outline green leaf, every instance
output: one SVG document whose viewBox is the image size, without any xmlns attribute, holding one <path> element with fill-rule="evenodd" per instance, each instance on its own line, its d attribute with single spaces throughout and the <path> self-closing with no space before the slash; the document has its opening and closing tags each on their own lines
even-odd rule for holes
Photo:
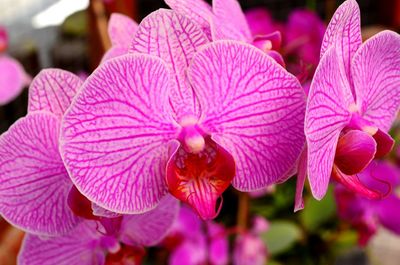
<svg viewBox="0 0 400 265">
<path fill-rule="evenodd" d="M 304 209 L 300 213 L 300 219 L 304 227 L 310 232 L 314 232 L 320 228 L 321 226 L 334 218 L 336 213 L 336 206 L 333 193 L 333 189 L 329 188 L 327 193 L 325 197 L 320 202 L 309 196 L 306 200 Z"/>
<path fill-rule="evenodd" d="M 286 251 L 292 247 L 297 241 L 301 239 L 302 233 L 299 227 L 294 223 L 287 221 L 274 221 L 270 223 L 270 227 L 268 231 L 260 235 L 267 247 L 268 251 L 271 255 L 276 255 Z"/>
</svg>

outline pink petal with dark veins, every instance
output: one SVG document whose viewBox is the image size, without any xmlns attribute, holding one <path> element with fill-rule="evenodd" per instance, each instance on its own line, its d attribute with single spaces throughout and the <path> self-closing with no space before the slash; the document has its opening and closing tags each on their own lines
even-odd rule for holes
<svg viewBox="0 0 400 265">
<path fill-rule="evenodd" d="M 120 234 L 120 241 L 129 245 L 134 245 L 153 246 L 159 243 L 169 232 L 178 215 L 180 207 L 178 200 L 167 194 L 160 202 L 156 208 L 146 213 L 135 215 L 124 215 L 121 225 Z"/>
<path fill-rule="evenodd" d="M 330 48 L 323 57 L 317 69 L 309 92 L 305 122 L 305 132 L 307 140 L 308 152 L 308 176 L 313 196 L 318 199 L 322 199 L 327 191 L 328 186 L 334 161 L 337 142 L 341 131 L 349 122 L 351 118 L 351 114 L 348 109 L 354 102 L 350 89 L 339 60 L 334 48 Z"/>
<path fill-rule="evenodd" d="M 390 31 L 383 31 L 366 41 L 357 52 L 354 56 L 352 64 L 352 72 L 356 93 L 357 103 L 360 108 L 363 118 L 371 122 L 380 129 L 385 132 L 389 130 L 400 108 L 400 37 L 397 33 Z"/>
<path fill-rule="evenodd" d="M 213 10 L 214 16 L 212 20 L 212 24 L 211 31 L 212 29 L 213 40 L 235 40 L 247 42 L 252 42 L 252 36 L 244 14 L 237 0 L 213 0 Z"/>
<path fill-rule="evenodd" d="M 170 99 L 173 110 L 177 119 L 181 118 L 186 115 L 193 115 L 199 113 L 198 101 L 186 77 L 186 70 L 194 54 L 198 51 L 199 47 L 207 43 L 208 39 L 198 24 L 196 24 L 189 19 L 170 10 L 161 9 L 152 13 L 142 20 L 137 31 L 130 51 L 154 55 L 159 57 L 165 62 L 171 70 L 170 88 Z"/>
<path fill-rule="evenodd" d="M 169 76 L 166 65 L 158 58 L 153 56 L 135 54 L 137 55 L 125 55 L 105 62 L 88 78 L 70 108 L 64 116 L 60 143 L 62 156 L 72 179 L 81 193 L 98 205 L 111 211 L 121 213 L 140 213 L 153 209 L 167 192 L 165 180 L 165 169 L 168 158 L 168 142 L 176 137 L 177 126 L 172 119 L 168 108 Z"/>
<path fill-rule="evenodd" d="M 303 90 L 295 77 L 290 74 L 264 53 L 253 46 L 233 41 L 218 41 L 204 47 L 202 51 L 197 53 L 188 72 L 189 78 L 198 96 L 203 111 L 199 122 L 217 143 L 227 150 L 235 158 L 236 168 L 236 175 L 233 181 L 233 186 L 242 191 L 251 191 L 263 188 L 280 180 L 294 165 L 304 145 L 303 123 L 305 104 L 305 96 Z"/>
<path fill-rule="evenodd" d="M 113 46 L 123 46 L 128 48 L 131 43 L 135 33 L 139 25 L 129 17 L 125 15 L 117 13 L 113 13 L 110 17 L 108 24 L 108 33 Z"/>
<path fill-rule="evenodd" d="M 213 15 L 211 8 L 209 4 L 202 0 L 165 0 L 166 4 L 177 13 L 185 16 L 192 20 L 201 26 L 201 27 L 208 37 L 211 39 L 210 21 Z"/>
<path fill-rule="evenodd" d="M 29 88 L 29 93 L 28 112 L 39 111 L 41 110 L 50 112 L 54 114 L 60 119 L 70 105 L 74 96 L 82 84 L 83 83 L 79 77 L 69 72 L 59 69 L 45 69 L 40 72 L 33 80 Z"/>
<path fill-rule="evenodd" d="M 18 264 L 23 265 L 98 265 L 104 264 L 105 260 L 105 254 L 104 249 L 101 248 L 101 241 L 102 235 L 97 230 L 97 224 L 93 221 L 85 221 L 68 234 L 64 236 L 44 239 L 30 234 L 26 235 L 21 248 L 18 258 Z"/>
<path fill-rule="evenodd" d="M 0 211 L 3 217 L 14 225 L 26 231 L 37 234 L 56 235 L 63 234 L 69 231 L 78 223 L 78 219 L 74 216 L 67 203 L 67 197 L 72 184 L 61 159 L 58 149 L 59 121 L 53 114 L 36 112 L 19 120 L 5 133 L 0 137 Z"/>
<path fill-rule="evenodd" d="M 325 33 L 322 44 L 320 57 L 322 58 L 324 54 L 328 51 L 330 47 L 336 47 L 339 57 L 339 58 L 344 66 L 345 73 L 350 83 L 352 83 L 351 70 L 350 71 L 352 59 L 356 52 L 362 44 L 360 13 L 359 6 L 355 0 L 347 0 L 337 9 L 330 22 Z"/>
</svg>

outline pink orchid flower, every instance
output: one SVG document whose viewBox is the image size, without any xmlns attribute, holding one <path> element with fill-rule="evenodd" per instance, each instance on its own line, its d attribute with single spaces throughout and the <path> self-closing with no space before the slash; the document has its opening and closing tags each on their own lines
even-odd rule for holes
<svg viewBox="0 0 400 265">
<path fill-rule="evenodd" d="M 381 198 L 384 194 L 367 188 L 359 178 L 358 174 L 364 170 L 373 159 L 381 157 L 388 153 L 395 142 L 387 133 L 398 112 L 400 104 L 400 36 L 393 31 L 384 31 L 376 35 L 362 44 L 360 25 L 360 12 L 357 2 L 353 0 L 347 0 L 336 11 L 326 31 L 321 51 L 321 61 L 317 69 L 309 92 L 305 122 L 305 131 L 308 149 L 308 174 L 312 192 L 315 198 L 320 199 L 324 197 L 331 177 L 349 189 L 370 198 Z"/>
<path fill-rule="evenodd" d="M 18 264 L 23 265 L 95 265 L 140 264 L 145 252 L 142 246 L 153 246 L 158 244 L 165 236 L 168 232 L 177 215 L 179 207 L 177 200 L 169 196 L 170 197 L 164 197 L 162 203 L 155 209 L 147 213 L 136 215 L 125 215 L 115 218 L 102 220 L 100 223 L 95 221 L 86 220 L 82 222 L 67 234 L 56 237 L 40 237 L 36 235 L 27 234 L 23 242 L 18 258 Z"/>
<path fill-rule="evenodd" d="M 283 66 L 285 65 L 284 61 L 281 55 L 276 51 L 279 47 L 281 42 L 281 35 L 279 31 L 272 32 L 266 35 L 255 35 L 253 36 L 248 23 L 238 1 L 236 0 L 212 0 L 212 7 L 203 0 L 164 0 L 174 11 L 191 19 L 199 25 L 210 39 L 215 40 L 236 40 L 252 44 L 264 51 L 280 64 Z"/>
<path fill-rule="evenodd" d="M 4 53 L 6 51 L 8 44 L 8 37 L 5 28 L 0 26 L 0 105 L 6 105 L 17 97 L 21 92 L 25 86 L 29 84 L 31 80 L 29 76 L 25 71 L 20 63 L 12 57 L 8 56 Z"/>
<path fill-rule="evenodd" d="M 350 191 L 339 184 L 335 188 L 335 196 L 338 208 L 338 213 L 340 218 L 349 222 L 357 229 L 359 236 L 359 244 L 365 246 L 376 232 L 380 224 L 394 233 L 400 235 L 400 225 L 398 221 L 400 218 L 400 197 L 394 193 L 389 194 L 387 197 L 381 200 L 371 200 Z M 388 184 L 395 188 L 399 188 L 400 182 L 399 176 L 400 170 L 387 162 L 380 161 L 375 163 L 371 163 L 360 175 L 370 189 L 381 191 L 383 193 L 387 192 L 387 188 Z"/>
<path fill-rule="evenodd" d="M 119 213 L 140 213 L 153 209 L 168 191 L 180 200 L 189 204 L 204 219 L 214 218 L 220 209 L 222 192 L 232 183 L 235 188 L 246 191 L 257 190 L 285 178 L 295 162 L 303 146 L 303 116 L 305 96 L 298 81 L 262 51 L 250 45 L 233 41 L 220 41 L 208 44 L 207 36 L 199 26 L 187 18 L 170 10 L 160 10 L 151 14 L 142 21 L 135 35 L 131 49 L 135 53 L 105 61 L 87 80 L 64 117 L 61 136 L 61 152 L 73 182 L 86 197 L 105 209 Z"/>
</svg>

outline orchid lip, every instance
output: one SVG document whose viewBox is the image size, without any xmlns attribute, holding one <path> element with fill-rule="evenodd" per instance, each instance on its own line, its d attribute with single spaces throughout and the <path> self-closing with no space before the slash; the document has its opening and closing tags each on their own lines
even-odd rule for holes
<svg viewBox="0 0 400 265">
<path fill-rule="evenodd" d="M 235 163 L 233 157 L 225 150 L 211 139 L 211 136 L 205 135 L 202 149 L 196 152 L 187 145 L 187 141 L 182 144 L 171 157 L 167 165 L 167 176 L 166 178 L 168 187 L 171 194 L 180 200 L 190 205 L 198 213 L 200 217 L 206 220 L 215 218 L 218 214 L 222 205 L 222 194 L 229 186 L 235 174 Z M 192 133 L 196 130 L 192 126 L 188 132 Z M 196 137 L 200 137 L 200 132 L 197 132 Z"/>
</svg>

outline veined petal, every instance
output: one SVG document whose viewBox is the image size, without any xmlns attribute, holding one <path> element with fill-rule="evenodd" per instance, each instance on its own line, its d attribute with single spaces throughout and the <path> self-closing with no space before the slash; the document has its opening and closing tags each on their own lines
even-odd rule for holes
<svg viewBox="0 0 400 265">
<path fill-rule="evenodd" d="M 101 62 L 103 62 L 110 59 L 123 55 L 127 54 L 129 51 L 129 46 L 127 47 L 122 46 L 118 45 L 114 46 L 112 46 L 103 56 Z"/>
<path fill-rule="evenodd" d="M 12 58 L 4 55 L 0 55 L 0 105 L 3 105 L 8 103 L 15 99 L 21 92 L 24 86 L 28 84 L 28 79 L 29 79 L 22 66 L 19 62 Z"/>
<path fill-rule="evenodd" d="M 340 59 L 343 65 L 344 65 L 345 73 L 351 83 L 351 72 L 350 70 L 352 58 L 362 43 L 360 20 L 360 12 L 358 4 L 355 0 L 347 0 L 337 9 L 328 26 L 323 39 L 320 56 L 322 58 L 325 53 L 332 47 L 336 47 Z"/>
<path fill-rule="evenodd" d="M 296 212 L 303 209 L 304 207 L 303 193 L 305 182 L 305 180 L 307 176 L 307 147 L 305 147 L 302 152 L 302 153 L 299 158 L 297 170 L 296 188 L 295 199 L 294 212 Z"/>
<path fill-rule="evenodd" d="M 218 144 L 224 148 L 234 157 L 236 165 L 236 175 L 232 184 L 238 189 L 244 191 L 251 191 L 263 188 L 280 180 L 294 165 L 304 145 L 304 137 L 303 126 L 305 103 L 305 96 L 303 90 L 295 77 L 287 72 L 267 55 L 253 46 L 233 41 L 219 41 L 206 46 L 201 52 L 197 53 L 188 72 L 189 77 L 201 104 L 202 116 L 199 122 Z"/>
<path fill-rule="evenodd" d="M 59 69 L 44 69 L 33 80 L 29 89 L 29 95 L 28 110 L 29 112 L 36 111 L 48 111 L 56 115 L 60 119 L 66 110 L 70 105 L 74 96 L 75 96 L 78 89 L 83 83 L 79 77 L 67 71 Z"/>
<path fill-rule="evenodd" d="M 390 31 L 383 31 L 365 42 L 355 55 L 352 62 L 352 71 L 358 106 L 361 108 L 361 113 L 365 119 L 371 122 L 386 133 L 389 130 L 397 114 L 400 107 L 400 37 L 397 33 Z"/>
<path fill-rule="evenodd" d="M 315 198 L 320 199 L 324 196 L 327 190 L 335 155 L 336 147 L 339 135 L 342 130 L 349 122 L 351 118 L 351 114 L 348 109 L 353 104 L 351 92 L 347 81 L 340 66 L 340 62 L 337 56 L 334 48 L 330 48 L 325 54 L 320 63 L 314 76 L 309 93 L 305 121 L 305 132 L 307 140 L 308 152 L 308 176 L 312 192 Z"/>
<path fill-rule="evenodd" d="M 124 46 L 128 48 L 131 42 L 138 27 L 138 24 L 129 17 L 125 15 L 117 13 L 113 13 L 110 17 L 108 24 L 108 33 L 111 40 L 112 46 L 117 45 Z"/>
<path fill-rule="evenodd" d="M 200 46 L 208 42 L 208 38 L 200 28 L 193 22 L 189 19 L 170 10 L 160 9 L 147 16 L 140 24 L 131 47 L 131 52 L 137 52 L 154 55 L 160 57 L 170 67 L 172 76 L 170 81 L 171 85 L 170 97 L 170 101 L 176 117 L 178 119 L 185 115 L 194 115 L 199 113 L 197 98 L 186 78 L 186 70 L 194 54 L 198 50 Z"/>
<path fill-rule="evenodd" d="M 166 4 L 177 13 L 185 16 L 192 20 L 201 26 L 206 35 L 211 38 L 210 23 L 211 19 L 213 15 L 211 8 L 209 4 L 202 0 L 165 0 Z"/>
<path fill-rule="evenodd" d="M 61 159 L 58 149 L 59 121 L 52 113 L 31 113 L 16 122 L 8 131 L 1 136 L 0 141 L 0 211 L 3 217 L 14 225 L 26 231 L 37 234 L 54 235 L 64 234 L 69 231 L 78 223 L 78 219 L 74 216 L 67 203 L 67 197 L 72 184 Z"/>
<path fill-rule="evenodd" d="M 214 16 L 212 19 L 212 28 L 213 40 L 220 40 L 225 39 L 242 41 L 251 43 L 252 39 L 252 35 L 250 30 L 245 16 L 237 0 L 213 0 L 213 10 Z"/>
<path fill-rule="evenodd" d="M 153 246 L 159 243 L 169 232 L 178 215 L 180 206 L 178 200 L 167 194 L 160 202 L 156 208 L 143 214 L 133 215 L 124 215 L 121 225 L 120 236 L 120 240 L 124 243 L 130 245 L 136 245 Z"/>
<path fill-rule="evenodd" d="M 25 237 L 18 258 L 18 264 L 23 265 L 93 265 L 104 264 L 105 258 L 105 254 L 100 245 L 100 241 L 102 236 L 96 229 L 97 225 L 94 221 L 84 221 L 72 231 L 66 235 L 47 239 L 43 239 L 37 236 L 28 234 Z"/>
<path fill-rule="evenodd" d="M 110 218 L 116 218 L 121 216 L 122 215 L 108 210 L 92 202 L 91 206 L 92 212 L 94 216 Z"/>
<path fill-rule="evenodd" d="M 369 134 L 362 131 L 356 130 L 350 130 L 339 138 L 337 145 L 335 157 L 335 163 L 342 172 L 348 175 L 356 174 L 360 172 L 365 169 L 368 165 L 374 158 L 377 149 L 377 145 L 374 139 Z"/>
<path fill-rule="evenodd" d="M 175 137 L 176 128 L 168 110 L 169 75 L 166 66 L 159 58 L 147 55 L 125 55 L 105 62 L 89 77 L 64 117 L 61 136 L 61 152 L 65 163 L 73 181 L 81 193 L 100 206 L 114 212 L 123 213 L 140 213 L 154 208 L 167 191 L 165 183 L 165 168 L 168 157 L 168 142 Z"/>
</svg>

